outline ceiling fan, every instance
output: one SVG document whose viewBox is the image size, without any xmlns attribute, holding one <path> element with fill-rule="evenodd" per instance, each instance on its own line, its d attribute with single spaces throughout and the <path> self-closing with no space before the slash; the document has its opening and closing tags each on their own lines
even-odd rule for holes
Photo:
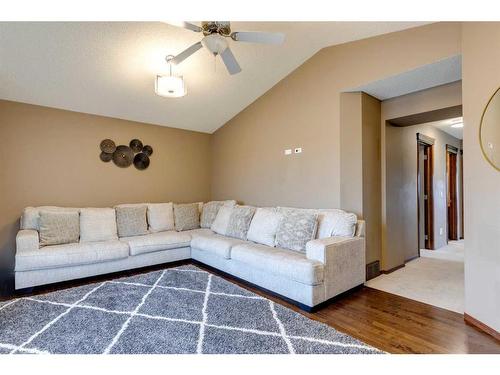
<svg viewBox="0 0 500 375">
<path fill-rule="evenodd" d="M 234 41 L 239 42 L 262 43 L 267 44 L 283 44 L 285 37 L 284 33 L 253 32 L 232 32 L 228 21 L 203 21 L 200 26 L 187 22 L 167 22 L 170 24 L 182 27 L 195 32 L 202 32 L 204 36 L 202 40 L 194 44 L 173 58 L 169 62 L 175 65 L 179 64 L 187 58 L 203 47 L 207 49 L 215 56 L 219 55 L 231 75 L 241 72 L 241 68 L 230 49 L 226 38 L 230 38 Z"/>
</svg>

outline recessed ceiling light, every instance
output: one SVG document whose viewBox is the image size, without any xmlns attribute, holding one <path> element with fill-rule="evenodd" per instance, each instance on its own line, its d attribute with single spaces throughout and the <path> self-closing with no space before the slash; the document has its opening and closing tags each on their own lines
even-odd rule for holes
<svg viewBox="0 0 500 375">
<path fill-rule="evenodd" d="M 463 122 L 459 122 L 461 123 L 455 123 L 450 126 L 453 128 L 463 128 Z"/>
</svg>

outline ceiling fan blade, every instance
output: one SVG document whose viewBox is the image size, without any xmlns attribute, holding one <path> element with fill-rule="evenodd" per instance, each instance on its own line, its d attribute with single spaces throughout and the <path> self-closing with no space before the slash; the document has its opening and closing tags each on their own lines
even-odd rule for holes
<svg viewBox="0 0 500 375">
<path fill-rule="evenodd" d="M 202 48 L 202 46 L 201 42 L 197 42 L 170 60 L 170 61 L 173 65 L 177 65 L 193 54 L 201 48 Z"/>
<path fill-rule="evenodd" d="M 285 39 L 285 34 L 281 33 L 257 32 L 234 32 L 231 34 L 231 38 L 236 41 L 249 42 L 255 43 L 274 44 L 282 44 Z"/>
<path fill-rule="evenodd" d="M 188 22 L 182 21 L 169 21 L 165 22 L 167 23 L 174 26 L 182 27 L 189 30 L 196 32 L 201 32 L 202 30 L 202 28 L 194 24 Z"/>
<path fill-rule="evenodd" d="M 237 73 L 241 72 L 241 68 L 238 63 L 230 49 L 231 48 L 226 48 L 221 54 L 220 52 L 220 56 L 224 63 L 228 71 L 231 75 L 237 74 Z"/>
</svg>

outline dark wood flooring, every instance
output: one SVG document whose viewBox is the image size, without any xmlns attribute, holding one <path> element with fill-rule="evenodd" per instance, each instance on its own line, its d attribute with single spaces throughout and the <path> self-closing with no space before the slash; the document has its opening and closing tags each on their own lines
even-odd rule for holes
<svg viewBox="0 0 500 375">
<path fill-rule="evenodd" d="M 223 274 L 207 269 L 211 272 L 231 281 L 251 291 L 297 311 L 310 318 L 327 324 L 368 344 L 390 353 L 500 353 L 500 342 L 476 328 L 465 323 L 462 315 L 412 300 L 366 287 L 359 288 L 343 296 L 315 313 L 308 313 L 291 304 Z M 37 288 L 30 294 L 37 294 L 49 292 L 55 290 L 128 275 L 185 264 L 190 262 L 178 262 L 173 264 L 151 267 L 144 269 L 124 272 L 117 274 L 100 276 L 82 280 L 67 282 Z"/>
</svg>

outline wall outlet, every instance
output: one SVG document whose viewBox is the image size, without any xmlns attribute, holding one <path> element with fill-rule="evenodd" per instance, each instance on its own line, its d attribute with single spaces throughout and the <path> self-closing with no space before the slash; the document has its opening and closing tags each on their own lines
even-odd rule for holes
<svg viewBox="0 0 500 375">
<path fill-rule="evenodd" d="M 302 153 L 302 148 L 295 148 L 294 151 L 295 154 Z"/>
<path fill-rule="evenodd" d="M 439 230 L 439 234 L 442 235 L 443 235 L 444 231 L 442 227 L 440 227 Z"/>
</svg>

